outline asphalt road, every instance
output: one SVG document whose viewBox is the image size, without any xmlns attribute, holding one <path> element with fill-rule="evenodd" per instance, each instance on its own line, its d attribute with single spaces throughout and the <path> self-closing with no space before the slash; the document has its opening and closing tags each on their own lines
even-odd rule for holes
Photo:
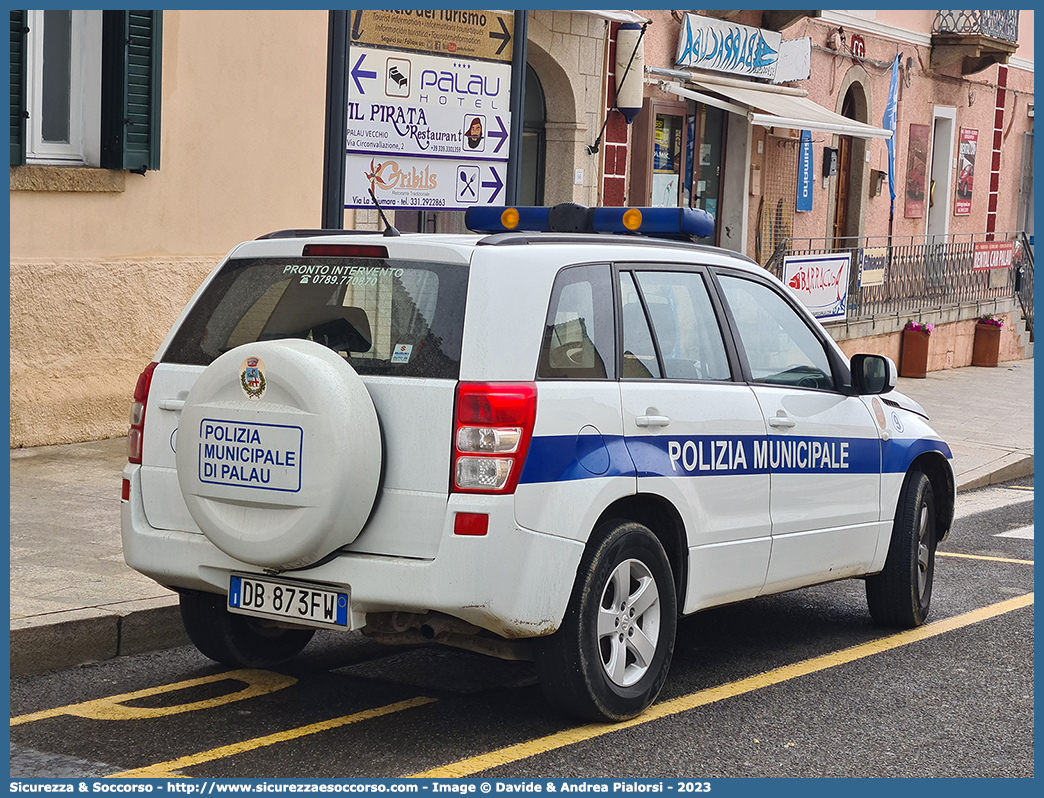
<svg viewBox="0 0 1044 798">
<path fill-rule="evenodd" d="M 1031 478 L 959 496 L 957 520 L 949 540 L 940 547 L 930 623 L 915 632 L 896 634 L 871 624 L 861 581 L 850 580 L 700 613 L 681 621 L 671 674 L 654 708 L 628 725 L 578 727 L 556 714 L 543 698 L 529 664 L 502 662 L 444 648 L 390 649 L 353 635 L 320 632 L 298 660 L 275 671 L 230 672 L 187 647 L 11 680 L 11 777 L 186 776 L 199 779 L 440 776 L 640 778 L 839 777 L 1033 777 L 1033 500 Z"/>
</svg>

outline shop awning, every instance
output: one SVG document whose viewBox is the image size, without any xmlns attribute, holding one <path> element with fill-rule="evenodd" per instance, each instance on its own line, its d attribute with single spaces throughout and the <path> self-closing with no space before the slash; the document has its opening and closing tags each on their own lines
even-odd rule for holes
<svg viewBox="0 0 1044 798">
<path fill-rule="evenodd" d="M 580 13 L 594 16 L 611 21 L 620 22 L 635 22 L 639 24 L 649 22 L 649 19 L 630 10 L 604 10 L 582 9 L 569 10 L 573 13 Z"/>
<path fill-rule="evenodd" d="M 738 85 L 739 81 L 710 78 L 703 80 L 696 76 L 688 78 L 687 83 L 700 91 L 695 91 L 672 81 L 661 81 L 661 88 L 677 95 L 722 108 L 731 112 L 746 115 L 751 124 L 767 127 L 777 127 L 844 135 L 867 139 L 892 137 L 891 131 L 853 120 L 828 110 L 808 99 L 801 90 L 758 84 Z M 723 101 L 704 92 L 713 92 L 729 99 Z"/>
</svg>

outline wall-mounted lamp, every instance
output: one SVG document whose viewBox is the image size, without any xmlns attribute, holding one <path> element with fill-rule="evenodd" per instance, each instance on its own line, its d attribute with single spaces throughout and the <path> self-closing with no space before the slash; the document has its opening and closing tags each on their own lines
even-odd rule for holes
<svg viewBox="0 0 1044 798">
<path fill-rule="evenodd" d="M 884 182 L 887 176 L 885 171 L 873 169 L 871 172 L 871 176 L 869 190 L 869 194 L 871 197 L 880 196 L 882 192 Z"/>
<path fill-rule="evenodd" d="M 644 83 L 643 79 L 644 67 L 643 26 L 632 21 L 621 25 L 617 33 L 615 71 L 615 76 L 617 95 L 616 106 L 629 125 L 642 108 Z"/>
</svg>

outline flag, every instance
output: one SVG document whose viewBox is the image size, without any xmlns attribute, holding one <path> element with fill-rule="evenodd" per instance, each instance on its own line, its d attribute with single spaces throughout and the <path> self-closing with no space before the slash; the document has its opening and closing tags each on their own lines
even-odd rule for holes
<svg viewBox="0 0 1044 798">
<path fill-rule="evenodd" d="M 892 136 L 886 140 L 888 163 L 888 179 L 891 202 L 890 207 L 890 213 L 894 215 L 895 185 L 895 143 L 896 119 L 899 67 L 901 53 L 897 53 L 892 66 L 890 87 L 882 122 L 882 127 L 892 132 Z"/>
</svg>

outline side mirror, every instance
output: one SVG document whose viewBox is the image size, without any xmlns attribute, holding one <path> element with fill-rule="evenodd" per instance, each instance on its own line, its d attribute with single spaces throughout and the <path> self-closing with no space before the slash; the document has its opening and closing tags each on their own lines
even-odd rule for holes
<svg viewBox="0 0 1044 798">
<path fill-rule="evenodd" d="M 854 391 L 858 395 L 872 395 L 888 393 L 894 389 L 897 383 L 898 373 L 894 362 L 889 358 L 881 355 L 863 354 L 857 354 L 852 357 L 850 363 Z"/>
</svg>

